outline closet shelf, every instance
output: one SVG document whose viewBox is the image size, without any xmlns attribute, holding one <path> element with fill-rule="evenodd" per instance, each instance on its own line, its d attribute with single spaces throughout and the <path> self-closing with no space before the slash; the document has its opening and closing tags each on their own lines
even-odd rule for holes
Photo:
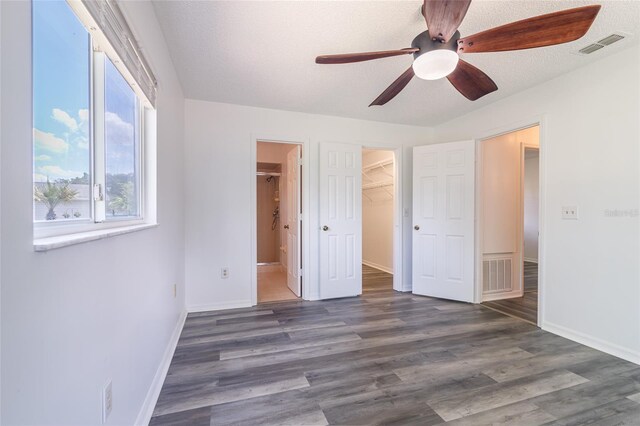
<svg viewBox="0 0 640 426">
<path fill-rule="evenodd" d="M 376 162 L 369 165 L 365 166 L 362 168 L 363 172 L 366 172 L 380 168 L 384 168 L 386 166 L 393 165 L 393 159 L 388 159 L 390 160 L 385 160 Z"/>
<path fill-rule="evenodd" d="M 393 186 L 393 181 L 387 181 L 383 182 L 376 182 L 364 184 L 362 185 L 362 189 L 365 190 L 381 188 L 392 186 Z"/>
</svg>

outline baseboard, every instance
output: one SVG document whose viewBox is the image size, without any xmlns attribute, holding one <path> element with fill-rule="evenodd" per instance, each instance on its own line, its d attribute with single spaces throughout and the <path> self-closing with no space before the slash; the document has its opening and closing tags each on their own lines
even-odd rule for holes
<svg viewBox="0 0 640 426">
<path fill-rule="evenodd" d="M 193 305 L 187 307 L 187 311 L 190 313 L 221 310 L 226 309 L 231 309 L 251 307 L 252 305 L 251 300 L 240 300 L 238 301 L 232 301 L 219 303 L 200 305 Z"/>
<path fill-rule="evenodd" d="M 380 265 L 376 263 L 363 260 L 361 263 L 365 265 L 393 275 L 393 271 L 392 269 L 382 265 Z"/>
<path fill-rule="evenodd" d="M 145 426 L 149 424 L 156 404 L 177 345 L 181 333 L 188 313 L 184 310 L 180 315 L 174 329 L 152 382 L 136 420 L 135 425 Z"/>
<path fill-rule="evenodd" d="M 525 257 L 524 260 L 525 261 L 538 264 L 538 259 L 528 258 Z"/>
<path fill-rule="evenodd" d="M 516 290 L 518 291 L 502 292 L 490 293 L 482 295 L 482 302 L 487 302 L 491 301 L 509 299 L 514 298 L 518 298 L 523 296 L 523 292 L 520 290 Z"/>
<path fill-rule="evenodd" d="M 546 331 L 553 333 L 568 339 L 585 345 L 609 354 L 640 365 L 640 353 L 629 349 L 588 335 L 568 328 L 544 321 L 542 322 L 541 328 Z"/>
</svg>

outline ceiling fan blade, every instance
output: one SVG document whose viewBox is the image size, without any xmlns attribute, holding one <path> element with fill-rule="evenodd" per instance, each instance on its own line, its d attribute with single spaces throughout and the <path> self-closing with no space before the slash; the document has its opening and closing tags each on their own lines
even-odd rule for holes
<svg viewBox="0 0 640 426">
<path fill-rule="evenodd" d="M 405 86 L 409 83 L 414 76 L 414 72 L 412 67 L 410 67 L 399 77 L 383 92 L 369 105 L 370 107 L 376 105 L 383 105 L 392 99 L 399 93 L 403 90 Z"/>
<path fill-rule="evenodd" d="M 424 0 L 422 11 L 426 21 L 429 34 L 432 39 L 442 40 L 446 43 L 451 38 L 460 25 L 466 14 L 472 0 Z"/>
<path fill-rule="evenodd" d="M 580 38 L 587 32 L 601 8 L 601 5 L 591 5 L 538 16 L 515 22 L 491 29 L 459 39 L 458 51 L 466 53 L 491 52 L 525 49 L 554 45 L 569 42 Z"/>
<path fill-rule="evenodd" d="M 368 52 L 347 54 L 325 55 L 318 56 L 316 59 L 316 64 L 338 64 L 359 62 L 389 57 L 411 54 L 420 50 L 417 48 L 404 48 L 406 49 L 372 52 Z"/>
<path fill-rule="evenodd" d="M 474 101 L 489 93 L 496 91 L 498 88 L 494 81 L 482 71 L 470 64 L 460 59 L 456 68 L 447 78 L 452 85 L 464 96 L 470 100 Z"/>
</svg>

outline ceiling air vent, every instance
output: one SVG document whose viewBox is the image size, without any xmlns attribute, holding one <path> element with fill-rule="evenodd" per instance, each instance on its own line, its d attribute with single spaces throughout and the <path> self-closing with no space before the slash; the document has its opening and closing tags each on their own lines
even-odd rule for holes
<svg viewBox="0 0 640 426">
<path fill-rule="evenodd" d="M 579 50 L 579 53 L 584 54 L 589 54 L 594 52 L 605 47 L 605 46 L 595 43 L 594 43 Z"/>
<path fill-rule="evenodd" d="M 597 44 L 604 45 L 602 46 L 607 46 L 611 44 L 621 40 L 625 38 L 623 35 L 617 34 L 612 34 L 598 41 Z"/>
<path fill-rule="evenodd" d="M 590 54 L 612 44 L 621 40 L 626 36 L 619 33 L 615 33 L 606 37 L 579 50 L 578 53 L 584 55 Z"/>
</svg>

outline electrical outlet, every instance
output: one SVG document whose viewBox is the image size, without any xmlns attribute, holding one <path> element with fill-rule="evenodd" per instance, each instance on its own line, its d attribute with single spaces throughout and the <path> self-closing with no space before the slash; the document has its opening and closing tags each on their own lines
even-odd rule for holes
<svg viewBox="0 0 640 426">
<path fill-rule="evenodd" d="M 108 418 L 111 413 L 113 406 L 112 383 L 110 379 L 109 381 L 103 389 L 102 396 L 102 423 L 106 423 Z"/>
<path fill-rule="evenodd" d="M 562 219 L 567 220 L 577 220 L 578 218 L 578 207 L 576 206 L 563 206 L 562 209 Z"/>
<path fill-rule="evenodd" d="M 228 278 L 229 276 L 229 268 L 227 267 L 223 267 L 221 270 L 221 278 L 224 279 Z"/>
</svg>

